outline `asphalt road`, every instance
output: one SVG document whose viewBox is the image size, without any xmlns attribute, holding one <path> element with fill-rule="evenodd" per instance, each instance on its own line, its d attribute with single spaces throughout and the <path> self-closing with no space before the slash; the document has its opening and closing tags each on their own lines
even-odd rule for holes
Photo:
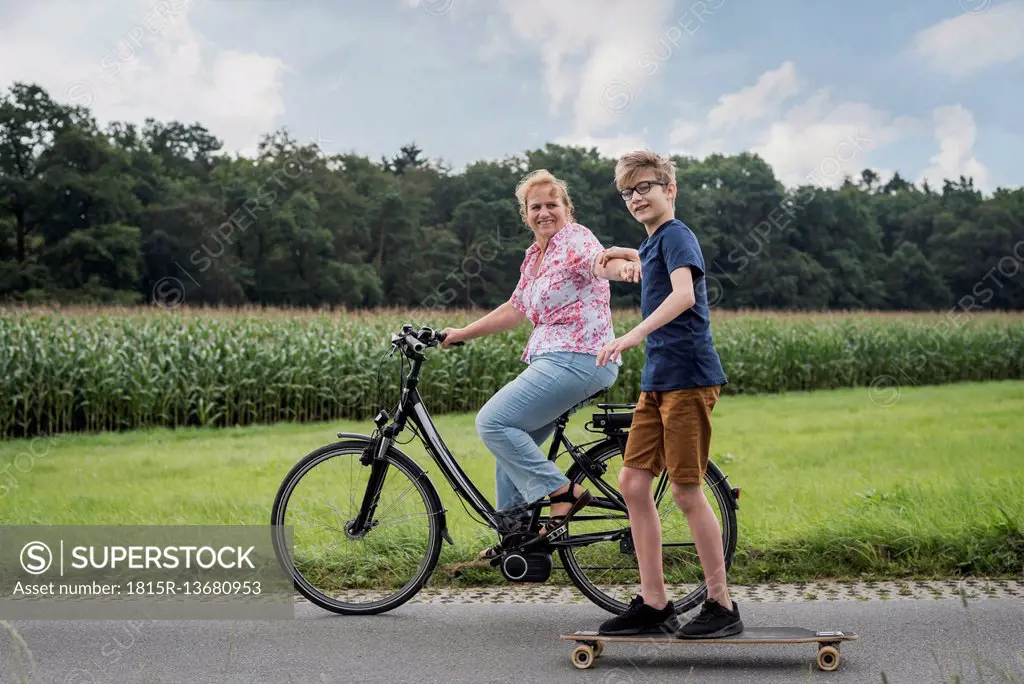
<svg viewBox="0 0 1024 684">
<path fill-rule="evenodd" d="M 814 667 L 815 644 L 745 646 L 684 644 L 660 648 L 636 644 L 610 644 L 591 670 L 576 670 L 569 660 L 574 643 L 557 639 L 560 633 L 593 628 L 609 614 L 589 604 L 532 605 L 444 604 L 409 604 L 385 615 L 355 618 L 333 615 L 308 604 L 297 605 L 295 620 L 259 622 L 146 622 L 20 621 L 7 625 L 17 632 L 8 639 L 0 628 L 0 682 L 54 682 L 65 684 L 104 682 L 415 682 L 589 682 L 601 684 L 634 684 L 664 682 L 716 682 L 766 684 L 773 682 L 883 682 L 895 683 L 960 682 L 1024 682 L 1024 599 L 982 599 L 963 604 L 959 599 L 884 601 L 828 601 L 741 604 L 741 612 L 748 626 L 800 626 L 857 632 L 859 640 L 842 644 L 840 669 L 827 674 Z M 19 676 L 18 658 L 28 647 L 37 673 Z"/>
</svg>

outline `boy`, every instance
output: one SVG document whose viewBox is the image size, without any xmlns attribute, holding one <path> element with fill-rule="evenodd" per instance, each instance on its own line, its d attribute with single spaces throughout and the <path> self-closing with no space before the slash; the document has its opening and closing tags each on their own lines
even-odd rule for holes
<svg viewBox="0 0 1024 684">
<path fill-rule="evenodd" d="M 666 597 L 663 574 L 660 523 L 652 492 L 652 481 L 667 467 L 674 499 L 688 520 L 709 592 L 698 617 L 675 631 L 678 638 L 719 638 L 743 631 L 737 605 L 730 599 L 725 578 L 724 552 L 719 524 L 701 486 L 707 465 L 711 433 L 710 415 L 727 380 L 711 337 L 706 289 L 699 281 L 704 275 L 704 258 L 694 233 L 674 216 L 677 189 L 673 162 L 645 150 L 623 154 L 615 169 L 615 184 L 633 217 L 645 227 L 648 235 L 637 250 L 610 248 L 599 259 L 627 256 L 641 261 L 643 321 L 632 330 L 604 346 L 596 359 L 599 367 L 646 340 L 646 352 L 639 396 L 626 447 L 619 482 L 628 510 L 641 579 L 641 591 L 626 612 L 601 624 L 601 634 L 630 634 L 672 628 L 675 623 L 675 608 Z"/>
</svg>

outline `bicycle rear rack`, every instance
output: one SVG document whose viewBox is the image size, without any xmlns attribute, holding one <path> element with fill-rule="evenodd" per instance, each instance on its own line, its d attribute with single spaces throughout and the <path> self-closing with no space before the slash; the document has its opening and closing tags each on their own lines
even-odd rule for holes
<svg viewBox="0 0 1024 684">
<path fill-rule="evenodd" d="M 592 413 L 592 420 L 585 425 L 585 429 L 590 432 L 612 435 L 622 435 L 630 428 L 636 403 L 620 404 L 600 403 L 595 406 L 603 411 L 599 413 Z"/>
</svg>

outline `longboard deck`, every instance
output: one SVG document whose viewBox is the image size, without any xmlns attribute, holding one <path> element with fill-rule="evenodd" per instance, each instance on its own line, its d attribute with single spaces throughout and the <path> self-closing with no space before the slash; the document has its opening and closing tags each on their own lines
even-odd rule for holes
<svg viewBox="0 0 1024 684">
<path fill-rule="evenodd" d="M 576 641 L 598 641 L 632 643 L 723 643 L 746 644 L 797 643 L 831 643 L 858 639 L 855 633 L 840 631 L 819 631 L 795 627 L 751 627 L 736 635 L 725 637 L 708 639 L 678 638 L 660 631 L 629 635 L 604 635 L 594 631 L 579 631 L 572 634 L 562 634 L 560 639 Z"/>
<path fill-rule="evenodd" d="M 580 631 L 570 634 L 561 634 L 560 639 L 578 642 L 572 654 L 573 665 L 581 670 L 591 667 L 604 650 L 605 643 L 684 644 L 782 644 L 816 643 L 818 651 L 816 660 L 819 668 L 824 671 L 832 671 L 840 667 L 839 642 L 857 640 L 855 633 L 836 630 L 818 631 L 797 627 L 751 627 L 736 635 L 719 638 L 680 638 L 662 631 L 649 632 L 633 635 L 603 635 L 596 631 Z"/>
</svg>

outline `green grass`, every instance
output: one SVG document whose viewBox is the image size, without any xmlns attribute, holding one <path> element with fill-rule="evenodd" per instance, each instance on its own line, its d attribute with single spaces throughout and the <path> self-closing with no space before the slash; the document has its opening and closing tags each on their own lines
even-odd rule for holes
<svg viewBox="0 0 1024 684">
<path fill-rule="evenodd" d="M 742 487 L 738 557 L 730 575 L 733 582 L 790 581 L 818 578 L 931 578 L 967 575 L 1008 576 L 1024 571 L 1024 470 L 1020 462 L 1024 435 L 1024 381 L 907 387 L 892 406 L 873 404 L 866 388 L 776 395 L 735 395 L 722 397 L 714 413 L 713 459 L 727 472 L 732 485 Z M 343 431 L 367 432 L 369 422 L 340 422 L 213 429 L 152 430 L 118 434 L 70 435 L 0 443 L 0 522 L 10 525 L 33 524 L 268 524 L 271 504 L 283 476 L 298 459 Z M 427 469 L 449 510 L 448 523 L 456 547 L 445 546 L 435 583 L 503 581 L 489 568 L 456 574 L 494 535 L 469 518 L 436 468 L 415 441 L 401 448 Z M 437 416 L 439 432 L 484 493 L 493 497 L 493 460 L 475 434 L 472 413 Z M 583 442 L 594 437 L 582 429 L 592 410 L 588 408 L 572 418 L 570 437 Z"/>
</svg>

